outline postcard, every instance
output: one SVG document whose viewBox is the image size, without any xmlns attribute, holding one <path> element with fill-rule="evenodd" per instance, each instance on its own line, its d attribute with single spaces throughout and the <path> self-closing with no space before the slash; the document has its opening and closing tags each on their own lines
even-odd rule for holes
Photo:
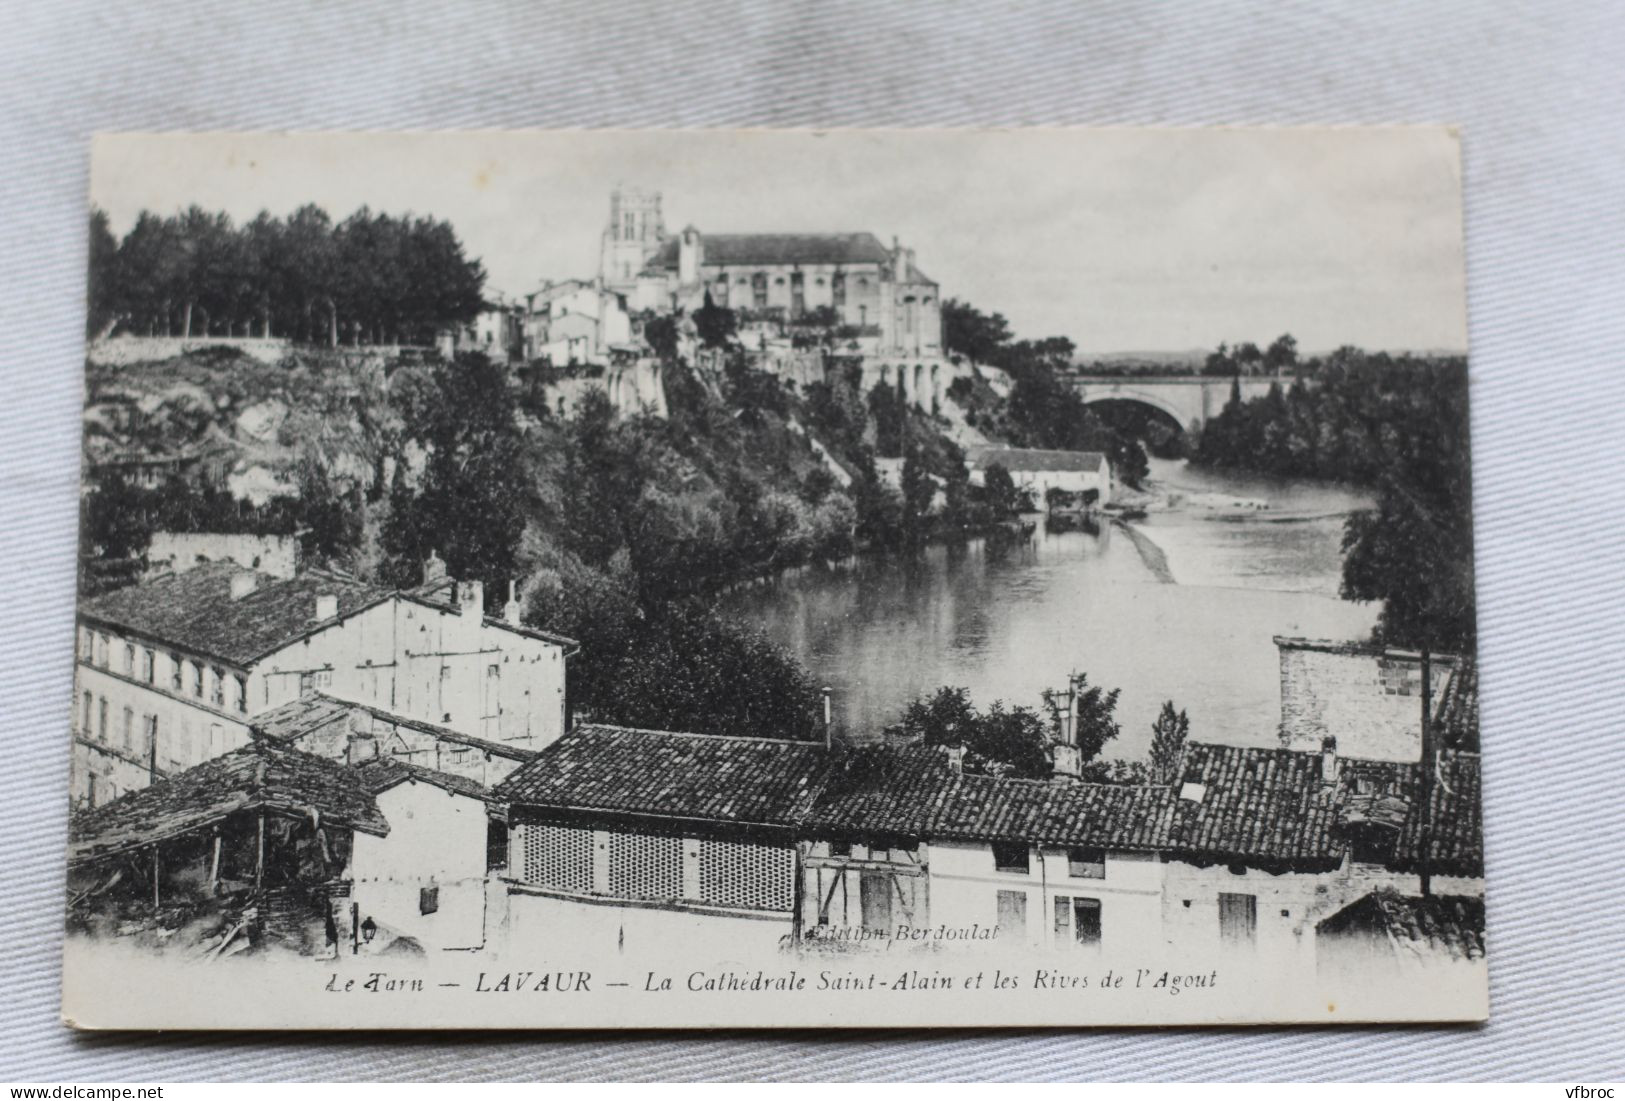
<svg viewBox="0 0 1625 1101">
<path fill-rule="evenodd" d="M 1331 128 L 114 134 L 93 140 L 63 1018 L 81 1029 L 637 1028 L 1124 1025 L 1478 1021 L 1488 1013 L 1459 133 L 1444 127 Z"/>
</svg>

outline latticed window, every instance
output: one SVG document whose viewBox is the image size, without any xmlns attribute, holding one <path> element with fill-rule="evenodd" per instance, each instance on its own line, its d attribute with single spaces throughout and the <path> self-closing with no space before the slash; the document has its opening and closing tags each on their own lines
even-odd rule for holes
<svg viewBox="0 0 1625 1101">
<path fill-rule="evenodd" d="M 591 891 L 593 884 L 593 833 L 588 830 L 537 824 L 526 824 L 515 827 L 522 861 L 522 881 L 536 885 L 578 891 Z"/>
<path fill-rule="evenodd" d="M 682 854 L 682 839 L 675 837 L 616 832 L 610 834 L 609 855 L 609 890 L 612 895 L 624 898 L 651 899 L 679 899 L 683 895 Z"/>
<path fill-rule="evenodd" d="M 791 911 L 793 904 L 794 854 L 789 847 L 705 840 L 700 843 L 700 883 L 703 902 L 759 910 Z"/>
</svg>

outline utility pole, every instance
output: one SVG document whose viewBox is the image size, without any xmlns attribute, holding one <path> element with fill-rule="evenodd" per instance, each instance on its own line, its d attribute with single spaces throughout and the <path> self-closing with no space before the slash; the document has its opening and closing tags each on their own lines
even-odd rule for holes
<svg viewBox="0 0 1625 1101">
<path fill-rule="evenodd" d="M 1432 892 L 1429 859 L 1432 840 L 1432 798 L 1436 748 L 1433 743 L 1431 696 L 1431 665 L 1429 649 L 1423 648 L 1421 652 L 1421 735 L 1420 818 L 1418 864 L 1421 895 L 1426 896 Z"/>
</svg>

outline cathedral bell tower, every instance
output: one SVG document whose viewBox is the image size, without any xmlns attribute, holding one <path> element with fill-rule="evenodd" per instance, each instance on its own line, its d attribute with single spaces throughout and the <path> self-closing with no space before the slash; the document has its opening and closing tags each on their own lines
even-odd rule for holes
<svg viewBox="0 0 1625 1101">
<path fill-rule="evenodd" d="M 610 216 L 601 241 L 600 277 L 605 287 L 618 293 L 628 293 L 634 288 L 637 276 L 648 260 L 660 247 L 665 237 L 660 193 L 619 186 L 610 196 Z"/>
</svg>

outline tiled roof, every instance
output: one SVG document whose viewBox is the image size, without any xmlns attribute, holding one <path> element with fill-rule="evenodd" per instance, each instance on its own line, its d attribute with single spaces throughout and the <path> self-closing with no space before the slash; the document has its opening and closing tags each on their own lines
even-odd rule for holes
<svg viewBox="0 0 1625 1101">
<path fill-rule="evenodd" d="M 1142 849 L 1162 848 L 1172 800 L 1167 788 L 1023 780 L 953 772 L 940 752 L 910 747 L 899 752 L 872 774 L 854 778 L 837 769 L 826 775 L 820 799 L 803 824 L 812 831 L 952 840 L 1023 839 L 1042 844 L 1108 846 Z"/>
<path fill-rule="evenodd" d="M 1067 471 L 1099 471 L 1106 461 L 1103 453 L 1093 452 L 990 447 L 974 449 L 967 456 L 972 469 L 986 470 L 990 465 L 997 464 L 1012 472 Z"/>
<path fill-rule="evenodd" d="M 815 794 L 825 755 L 823 744 L 638 730 L 602 725 L 583 725 L 546 747 L 531 763 L 515 771 L 493 790 L 506 803 L 789 827 L 802 820 Z"/>
<path fill-rule="evenodd" d="M 319 693 L 309 692 L 295 699 L 261 713 L 252 720 L 251 729 L 256 736 L 285 744 L 294 744 L 304 737 L 321 732 L 336 724 L 346 723 L 355 705 Z"/>
<path fill-rule="evenodd" d="M 114 854 L 196 830 L 239 812 L 265 810 L 300 816 L 316 811 L 324 822 L 333 822 L 382 837 L 390 827 L 353 771 L 329 760 L 269 742 L 255 742 L 95 808 L 79 812 L 69 822 L 69 860 L 74 863 Z"/>
<path fill-rule="evenodd" d="M 346 722 L 351 714 L 362 713 L 385 723 L 425 733 L 439 740 L 468 746 L 493 755 L 526 762 L 536 756 L 537 750 L 466 734 L 442 725 L 407 716 L 370 704 L 346 700 L 316 692 L 310 692 L 298 698 L 262 713 L 253 720 L 252 729 L 257 736 L 289 744 L 327 729 L 335 723 Z"/>
<path fill-rule="evenodd" d="M 283 579 L 257 573 L 229 562 L 217 562 L 120 589 L 81 603 L 80 617 L 242 667 L 308 634 L 319 625 L 315 618 L 317 596 L 336 596 L 339 620 L 388 599 L 390 592 L 347 577 L 314 571 Z M 255 573 L 258 583 L 253 592 L 234 600 L 230 593 L 233 576 Z"/>
<path fill-rule="evenodd" d="M 755 265 L 889 263 L 893 255 L 874 234 L 867 232 L 812 234 L 702 234 L 703 265 Z M 646 270 L 677 270 L 679 262 L 680 239 L 674 236 L 668 239 L 646 265 Z"/>
<path fill-rule="evenodd" d="M 1436 722 L 1445 746 L 1476 751 L 1479 745 L 1479 706 L 1478 673 L 1476 661 L 1469 657 L 1461 660 L 1454 669 L 1444 689 L 1436 711 Z"/>
<path fill-rule="evenodd" d="M 1317 923 L 1317 935 L 1322 936 L 1372 929 L 1384 932 L 1400 945 L 1413 944 L 1460 959 L 1482 959 L 1485 954 L 1485 908 L 1483 898 L 1448 895 L 1408 896 L 1389 889 L 1382 889 L 1366 895 Z"/>
<path fill-rule="evenodd" d="M 1344 759 L 1334 783 L 1322 782 L 1319 753 L 1192 743 L 1187 748 L 1181 787 L 1111 785 L 1021 780 L 955 773 L 939 753 L 915 747 L 888 753 L 860 751 L 852 760 L 873 762 L 867 769 L 848 766 L 817 744 L 724 738 L 601 727 L 579 727 L 495 788 L 499 800 L 555 808 L 784 825 L 813 832 L 949 840 L 1024 840 L 1030 843 L 1160 851 L 1203 862 L 1335 866 L 1349 847 L 1349 811 L 1365 782 L 1398 798 L 1401 811 L 1388 865 L 1403 872 L 1416 869 L 1422 823 L 1410 806 L 1419 782 L 1417 765 Z M 1483 874 L 1477 756 L 1446 753 L 1435 790 L 1430 869 L 1437 875 L 1477 876 Z M 1180 799 L 1180 791 L 1189 783 L 1203 785 L 1202 799 Z"/>
<path fill-rule="evenodd" d="M 413 764 L 397 757 L 383 756 L 353 766 L 363 786 L 370 794 L 377 795 L 407 780 L 426 783 L 453 793 L 484 801 L 490 799 L 490 792 L 483 785 L 472 779 Z"/>
</svg>

